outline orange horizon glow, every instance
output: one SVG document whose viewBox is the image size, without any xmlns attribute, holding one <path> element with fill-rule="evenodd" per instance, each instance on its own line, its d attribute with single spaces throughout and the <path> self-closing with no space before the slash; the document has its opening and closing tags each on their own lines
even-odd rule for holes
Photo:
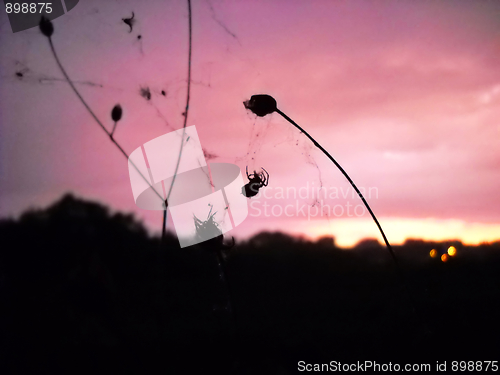
<svg viewBox="0 0 500 375">
<path fill-rule="evenodd" d="M 382 218 L 379 221 L 391 245 L 402 245 L 407 239 L 418 239 L 430 242 L 434 241 L 439 242 L 458 241 L 467 246 L 474 246 L 500 241 L 500 224 L 487 224 L 469 223 L 459 220 L 420 219 L 400 218 Z M 330 220 L 329 226 L 319 225 L 311 221 L 302 223 L 302 229 L 307 236 L 314 239 L 327 235 L 333 235 L 338 245 L 344 247 L 351 247 L 361 240 L 369 238 L 376 238 L 383 245 L 383 241 L 373 221 L 366 217 L 358 219 L 334 219 Z"/>
</svg>

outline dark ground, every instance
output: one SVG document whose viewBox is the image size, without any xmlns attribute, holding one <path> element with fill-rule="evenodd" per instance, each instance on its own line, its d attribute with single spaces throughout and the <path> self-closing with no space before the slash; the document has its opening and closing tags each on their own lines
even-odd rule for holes
<svg viewBox="0 0 500 375">
<path fill-rule="evenodd" d="M 197 246 L 180 250 L 173 236 L 162 249 L 157 238 L 149 238 L 145 230 L 132 216 L 113 214 L 99 204 L 81 201 L 68 195 L 49 209 L 25 213 L 19 220 L 0 221 L 0 293 L 2 300 L 0 315 L 1 373 L 90 374 L 98 373 L 129 374 L 288 374 L 297 372 L 297 361 L 312 363 L 371 361 L 382 363 L 430 363 L 450 361 L 500 360 L 500 243 L 469 248 L 453 241 L 459 254 L 445 263 L 429 257 L 429 250 L 435 248 L 444 251 L 451 242 L 441 244 L 411 241 L 395 249 L 408 289 L 403 287 L 389 253 L 376 242 L 366 241 L 353 250 L 338 250 L 331 238 L 312 243 L 277 233 L 263 233 L 231 249 L 227 262 L 227 275 L 230 285 L 234 310 L 233 318 L 225 308 L 227 298 L 226 284 L 220 279 L 215 255 Z"/>
</svg>

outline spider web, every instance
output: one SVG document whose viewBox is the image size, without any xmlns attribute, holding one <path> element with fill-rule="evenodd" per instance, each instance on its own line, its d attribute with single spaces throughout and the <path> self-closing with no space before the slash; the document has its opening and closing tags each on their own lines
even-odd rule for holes
<svg viewBox="0 0 500 375">
<path fill-rule="evenodd" d="M 148 25 L 151 14 L 139 9 L 133 1 L 124 1 L 119 4 L 103 3 L 91 0 L 54 22 L 56 31 L 54 42 L 71 79 L 100 119 L 111 129 L 110 112 L 115 103 L 121 103 L 125 113 L 124 118 L 117 126 L 116 138 L 128 152 L 158 135 L 181 128 L 184 112 L 186 85 L 186 5 L 167 5 L 156 10 L 165 14 L 171 24 L 179 18 L 183 21 L 175 24 L 180 34 L 165 35 L 165 40 L 159 37 L 166 30 L 156 30 Z M 247 40 L 237 32 L 237 27 L 225 13 L 224 2 L 206 1 L 193 4 L 194 20 L 192 86 L 193 103 L 188 116 L 196 119 L 201 138 L 206 161 L 225 161 L 237 164 L 241 170 L 260 171 L 261 166 L 269 172 L 272 186 L 278 173 L 272 166 L 278 149 L 280 158 L 290 158 L 295 165 L 307 165 L 312 173 L 315 185 L 322 188 L 325 184 L 322 169 L 316 159 L 322 157 L 308 140 L 295 129 L 281 121 L 276 114 L 260 119 L 244 109 L 240 99 L 233 99 L 241 109 L 233 120 L 243 124 L 240 138 L 247 137 L 245 147 L 237 150 L 225 148 L 224 142 L 211 140 L 211 132 L 204 129 L 203 116 L 208 113 L 197 113 L 197 106 L 208 98 L 221 94 L 225 88 L 220 85 L 228 67 L 234 64 L 251 76 L 257 77 L 256 58 L 246 51 Z M 44 88 L 70 96 L 68 85 L 49 56 L 48 44 L 36 28 L 12 35 L 5 25 L 1 32 L 1 39 L 12 38 L 13 49 L 2 48 L 1 80 L 7 87 L 12 86 L 27 92 Z M 199 45 L 200 35 L 205 31 L 214 34 L 214 51 L 211 55 Z M 105 64 L 113 55 L 110 51 L 119 51 L 121 57 L 113 62 L 131 63 L 134 69 L 130 71 Z M 82 37 L 69 36 L 66 42 L 56 33 L 71 29 L 77 20 L 75 33 L 82 32 Z M 116 152 L 109 143 L 104 143 L 99 153 L 105 157 Z M 130 31 L 122 20 L 134 13 L 134 24 Z M 143 215 L 150 224 L 153 220 L 157 227 L 160 219 L 151 219 L 152 212 Z M 308 206 L 316 206 L 319 202 L 317 197 L 307 198 Z M 72 105 L 77 109 L 80 105 L 76 97 L 71 97 Z M 202 22 L 206 29 L 200 30 L 195 22 Z M 213 133 L 224 136 L 225 130 L 219 129 Z M 220 221 L 227 220 L 225 210 L 222 217 L 216 217 Z M 96 127 L 90 121 L 86 121 L 86 127 Z M 90 70 L 85 64 L 99 66 Z M 134 120 L 127 122 L 126 116 L 131 116 Z M 214 108 L 215 112 L 222 114 L 220 108 Z M 253 94 L 249 87 L 247 97 Z M 41 63 L 39 56 L 45 56 Z M 130 189 L 125 183 L 123 189 Z"/>
</svg>

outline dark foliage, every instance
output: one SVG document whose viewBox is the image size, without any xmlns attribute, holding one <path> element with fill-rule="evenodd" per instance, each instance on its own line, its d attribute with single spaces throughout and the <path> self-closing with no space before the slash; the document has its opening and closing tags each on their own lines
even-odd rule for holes
<svg viewBox="0 0 500 375">
<path fill-rule="evenodd" d="M 237 319 L 235 327 L 226 310 L 218 308 L 226 303 L 224 285 L 220 282 L 217 262 L 211 253 L 197 246 L 180 250 L 175 237 L 167 236 L 163 249 L 158 238 L 149 237 L 142 225 L 130 215 L 112 213 L 103 206 L 67 195 L 50 208 L 26 212 L 17 220 L 0 220 L 0 293 L 3 299 L 0 314 L 1 374 L 16 373 L 85 374 L 102 372 L 123 374 L 150 373 L 287 374 L 296 372 L 298 360 L 314 363 L 374 360 L 396 363 L 432 363 L 447 360 L 496 360 L 499 338 L 500 243 L 469 248 L 454 241 L 459 253 L 447 263 L 428 257 L 429 249 L 450 245 L 411 240 L 395 249 L 407 278 L 410 292 L 418 309 L 417 314 L 431 333 L 426 332 L 411 308 L 400 286 L 391 260 L 377 241 L 365 241 L 352 251 L 339 249 L 331 237 L 312 242 L 278 233 L 262 233 L 232 248 L 227 268 Z"/>
</svg>

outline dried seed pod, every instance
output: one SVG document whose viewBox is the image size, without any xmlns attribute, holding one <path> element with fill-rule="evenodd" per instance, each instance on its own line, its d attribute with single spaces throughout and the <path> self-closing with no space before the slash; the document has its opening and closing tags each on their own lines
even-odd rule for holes
<svg viewBox="0 0 500 375">
<path fill-rule="evenodd" d="M 141 87 L 140 91 L 140 95 L 147 100 L 151 100 L 151 93 L 149 87 Z"/>
<path fill-rule="evenodd" d="M 275 99 L 269 95 L 265 94 L 260 94 L 258 95 L 254 95 L 247 101 L 243 103 L 245 107 L 250 110 L 259 117 L 263 117 L 276 111 L 277 109 L 277 103 Z"/>
<path fill-rule="evenodd" d="M 39 25 L 40 31 L 41 31 L 43 35 L 50 38 L 52 35 L 54 31 L 54 28 L 52 23 L 49 19 L 44 16 L 42 16 Z"/>
<path fill-rule="evenodd" d="M 122 109 L 120 105 L 118 104 L 116 105 L 115 105 L 111 113 L 111 118 L 112 116 L 113 121 L 117 122 L 121 119 L 122 115 Z"/>
</svg>

